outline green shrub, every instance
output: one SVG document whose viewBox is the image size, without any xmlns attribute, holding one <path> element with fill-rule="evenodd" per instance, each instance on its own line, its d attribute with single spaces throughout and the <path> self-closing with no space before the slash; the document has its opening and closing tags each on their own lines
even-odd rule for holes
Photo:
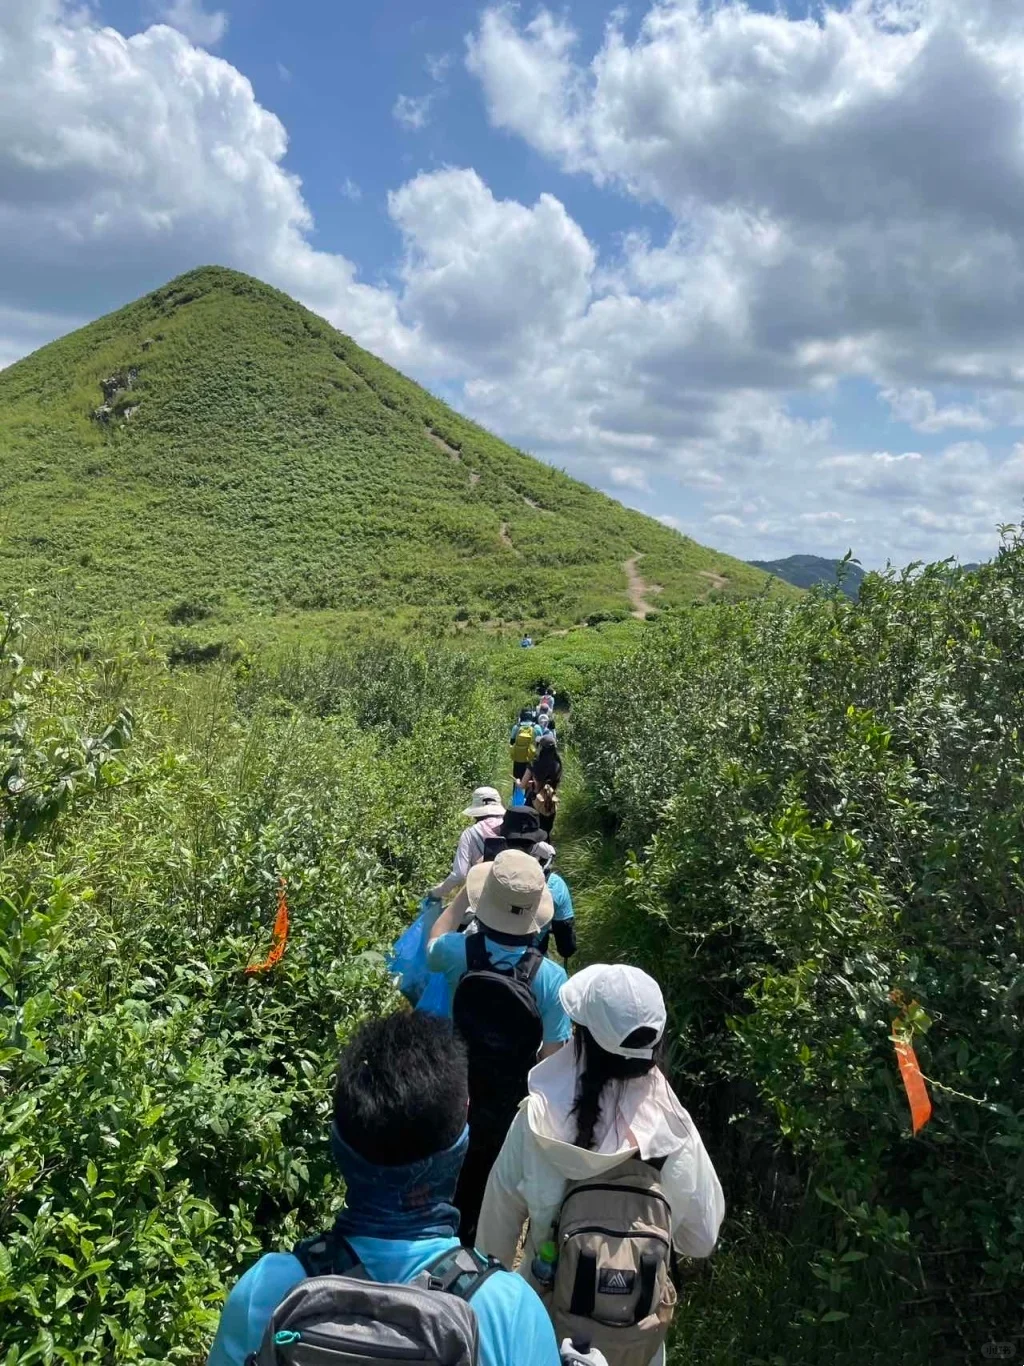
<svg viewBox="0 0 1024 1366">
<path fill-rule="evenodd" d="M 23 663 L 20 621 L 0 615 L 0 1105 L 0 1334 L 8 1363 L 194 1363 L 203 1357 L 227 1287 L 264 1246 L 278 1246 L 326 1221 L 339 1195 L 326 1140 L 326 1105 L 335 1050 L 361 1017 L 396 1005 L 382 959 L 421 890 L 443 872 L 457 837 L 466 791 L 493 772 L 497 720 L 456 661 L 392 650 L 344 663 L 337 657 L 216 664 L 199 673 L 175 672 L 151 656 L 97 652 L 89 661 L 66 659 L 58 671 Z M 282 963 L 264 975 L 244 975 L 267 952 L 279 880 L 285 877 L 292 929 Z"/>
<path fill-rule="evenodd" d="M 966 1304 L 973 1348 L 1008 1335 L 1024 1285 L 1024 1217 L 1020 1200 L 1024 1120 L 1011 1079 L 1024 1074 L 1021 830 L 1024 819 L 1024 613 L 1024 542 L 1012 531 L 997 561 L 970 576 L 945 565 L 866 579 L 857 605 L 835 592 L 816 594 L 789 608 L 766 601 L 703 608 L 647 631 L 637 649 L 604 672 L 574 712 L 574 733 L 591 795 L 626 861 L 614 933 L 654 967 L 670 999 L 681 1085 L 708 1112 L 727 1190 L 774 1219 L 793 1217 L 804 1191 L 833 1225 L 812 1265 L 805 1315 L 853 1313 L 864 1279 L 828 1270 L 847 1253 L 912 1280 L 919 1302 L 941 1305 L 948 1336 L 925 1347 L 939 1359 Z M 890 1036 L 896 1019 L 911 1032 L 936 1105 L 931 1124 L 913 1139 Z M 609 727 L 611 714 L 629 715 L 629 727 Z"/>
</svg>

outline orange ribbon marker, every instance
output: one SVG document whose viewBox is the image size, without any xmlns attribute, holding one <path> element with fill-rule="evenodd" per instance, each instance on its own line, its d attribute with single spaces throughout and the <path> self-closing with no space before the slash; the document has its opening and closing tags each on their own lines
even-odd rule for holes
<svg viewBox="0 0 1024 1366">
<path fill-rule="evenodd" d="M 917 1134 L 931 1118 L 932 1106 L 923 1075 L 922 1075 L 915 1052 L 910 1042 L 894 1034 L 893 1039 L 900 1071 L 910 1106 L 913 1135 Z M 900 1026 L 897 1020 L 894 1024 L 894 1030 Z"/>
<path fill-rule="evenodd" d="M 263 962 L 247 967 L 245 971 L 247 975 L 263 972 L 275 966 L 283 956 L 289 933 L 289 915 L 286 896 L 286 880 L 282 877 L 279 884 L 278 903 L 273 929 L 273 942 L 269 953 Z"/>
</svg>

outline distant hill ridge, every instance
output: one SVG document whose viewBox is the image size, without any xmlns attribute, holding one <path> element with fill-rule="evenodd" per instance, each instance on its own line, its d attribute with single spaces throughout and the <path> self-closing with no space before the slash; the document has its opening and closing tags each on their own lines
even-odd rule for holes
<svg viewBox="0 0 1024 1366">
<path fill-rule="evenodd" d="M 782 559 L 771 561 L 752 560 L 750 564 L 791 584 L 802 589 L 808 589 L 820 584 L 835 586 L 838 580 L 840 566 L 843 565 L 842 591 L 852 599 L 857 599 L 866 571 L 851 561 L 845 562 L 812 555 L 795 554 Z"/>
<path fill-rule="evenodd" d="M 356 616 L 409 622 L 523 622 L 555 625 L 756 592 L 766 583 L 760 570 L 710 550 L 511 447 L 455 412 L 284 294 L 237 272 L 213 267 L 196 270 L 0 372 L 0 502 L 5 511 L 0 547 L 0 593 L 57 595 L 76 624 L 144 617 L 163 632 L 207 631 L 261 622 L 268 630 L 330 628 Z"/>
</svg>

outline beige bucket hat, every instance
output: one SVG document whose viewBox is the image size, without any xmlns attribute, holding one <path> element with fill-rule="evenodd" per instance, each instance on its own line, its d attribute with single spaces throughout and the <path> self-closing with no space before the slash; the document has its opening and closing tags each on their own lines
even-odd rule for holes
<svg viewBox="0 0 1024 1366">
<path fill-rule="evenodd" d="M 547 887 L 543 869 L 532 855 L 518 850 L 511 849 L 500 852 L 493 862 L 477 864 L 470 871 L 465 885 L 470 906 L 483 927 L 505 934 L 525 937 L 539 932 L 551 921 L 554 912 L 553 899 Z"/>
<path fill-rule="evenodd" d="M 505 812 L 505 807 L 500 794 L 493 786 L 480 786 L 474 790 L 470 804 L 463 812 L 464 816 L 473 818 L 494 817 L 502 817 Z"/>
</svg>

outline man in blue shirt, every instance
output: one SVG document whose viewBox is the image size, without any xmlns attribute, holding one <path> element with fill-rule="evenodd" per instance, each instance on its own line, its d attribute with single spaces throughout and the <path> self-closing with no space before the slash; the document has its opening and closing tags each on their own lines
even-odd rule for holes
<svg viewBox="0 0 1024 1366">
<path fill-rule="evenodd" d="M 490 961 L 494 964 L 514 966 L 534 942 L 537 935 L 551 920 L 554 907 L 539 864 L 530 854 L 516 850 L 505 850 L 494 862 L 477 864 L 469 873 L 466 888 L 469 905 L 480 925 L 479 933 L 484 935 Z M 429 932 L 427 957 L 429 970 L 443 973 L 448 983 L 450 1005 L 459 982 L 467 970 L 466 935 L 456 932 L 462 914 L 454 904 L 440 914 Z M 531 984 L 543 1025 L 542 1058 L 554 1052 L 571 1037 L 571 1024 L 559 1000 L 559 989 L 568 980 L 565 971 L 555 963 L 544 960 Z M 500 879 L 490 878 L 493 870 L 510 866 L 507 861 L 514 858 L 534 867 L 539 875 L 538 885 L 531 894 L 534 904 L 526 912 L 509 910 L 494 896 L 484 894 L 500 890 Z"/>
<path fill-rule="evenodd" d="M 420 1013 L 401 1012 L 361 1026 L 339 1059 L 331 1139 L 332 1150 L 346 1184 L 346 1200 L 335 1225 L 373 1281 L 407 1283 L 444 1253 L 457 1248 L 458 1213 L 451 1202 L 469 1141 L 466 1120 L 468 1097 L 466 1052 L 447 1021 Z M 479 1366 L 559 1366 L 559 1352 L 549 1316 L 535 1293 L 523 1278 L 503 1270 L 488 1276 L 469 1300 L 479 1325 Z M 207 1366 L 241 1366 L 258 1349 L 266 1325 L 285 1294 L 305 1278 L 299 1258 L 289 1253 L 268 1253 L 246 1272 L 228 1295 Z"/>
<path fill-rule="evenodd" d="M 537 1060 L 555 1052 L 571 1037 L 571 1024 L 561 1003 L 559 990 L 567 980 L 565 970 L 537 953 L 534 939 L 552 919 L 553 905 L 540 864 L 531 854 L 515 848 L 499 852 L 493 862 L 478 864 L 468 875 L 465 892 L 480 928 L 467 935 L 455 933 L 457 911 L 453 907 L 439 916 L 428 936 L 427 966 L 445 976 L 454 1017 L 465 1033 L 470 1051 L 470 1147 L 457 1192 L 463 1242 L 472 1241 L 488 1175 L 521 1099 L 526 1095 L 528 1071 Z M 473 1006 L 464 998 L 472 990 Z"/>
<path fill-rule="evenodd" d="M 576 952 L 577 945 L 573 902 L 568 886 L 563 877 L 552 869 L 556 851 L 550 843 L 540 842 L 534 846 L 533 853 L 543 868 L 554 907 L 553 919 L 549 927 L 539 938 L 538 947 L 542 953 L 547 954 L 552 931 L 556 947 L 565 962 Z"/>
</svg>

